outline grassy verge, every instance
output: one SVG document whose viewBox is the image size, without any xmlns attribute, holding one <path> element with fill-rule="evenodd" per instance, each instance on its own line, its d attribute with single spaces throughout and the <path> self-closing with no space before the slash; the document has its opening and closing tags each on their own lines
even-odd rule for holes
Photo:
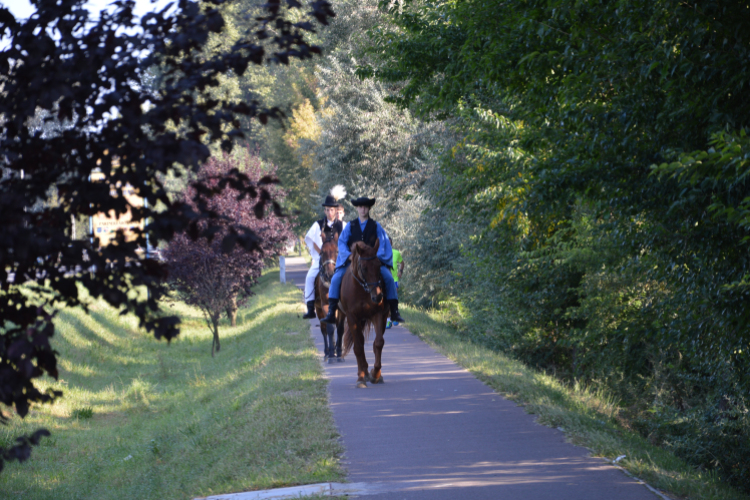
<svg viewBox="0 0 750 500">
<path fill-rule="evenodd" d="M 210 358 L 210 335 L 198 311 L 179 303 L 173 308 L 183 319 L 183 333 L 170 346 L 137 329 L 134 317 L 122 317 L 103 303 L 97 304 L 90 317 L 77 310 L 67 310 L 59 317 L 54 344 L 61 358 L 61 380 L 54 385 L 64 390 L 64 398 L 54 405 L 38 405 L 24 422 L 15 417 L 10 427 L 0 428 L 0 444 L 9 444 L 16 435 L 44 426 L 54 434 L 33 451 L 31 459 L 23 464 L 11 463 L 0 476 L 2 499 L 186 499 L 207 495 L 344 479 L 338 463 L 340 447 L 327 401 L 326 384 L 308 329 L 308 322 L 298 318 L 300 294 L 293 284 L 279 285 L 277 272 L 264 275 L 249 306 L 239 312 L 237 327 L 222 326 L 222 352 Z"/>
<path fill-rule="evenodd" d="M 653 445 L 638 435 L 629 431 L 618 422 L 619 410 L 615 402 L 605 394 L 579 386 L 568 387 L 556 379 L 526 366 L 522 363 L 464 338 L 443 321 L 439 312 L 428 312 L 406 307 L 409 321 L 408 328 L 442 353 L 464 367 L 499 393 L 523 406 L 527 412 L 537 415 L 540 423 L 552 427 L 561 427 L 572 442 L 589 448 L 593 455 L 613 459 L 625 455 L 618 463 L 624 469 L 655 487 L 673 496 L 698 500 L 711 500 L 745 499 L 749 498 L 723 484 L 716 474 L 697 470 L 667 451 Z"/>
</svg>

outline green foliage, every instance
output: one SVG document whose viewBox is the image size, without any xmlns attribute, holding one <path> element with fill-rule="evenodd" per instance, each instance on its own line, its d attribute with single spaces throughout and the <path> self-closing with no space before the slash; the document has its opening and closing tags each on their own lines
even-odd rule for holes
<svg viewBox="0 0 750 500">
<path fill-rule="evenodd" d="M 4 5 L 0 7 L 0 29 L 6 42 L 0 49 L 0 65 L 4 66 L 0 102 L 1 202 L 0 301 L 0 423 L 7 423 L 6 406 L 24 419 L 33 403 L 52 403 L 63 394 L 58 390 L 39 391 L 37 384 L 42 376 L 59 377 L 57 352 L 50 346 L 56 314 L 66 307 L 85 306 L 80 290 L 138 316 L 141 325 L 159 339 L 174 339 L 179 333 L 179 319 L 159 313 L 159 299 L 164 293 L 164 268 L 159 262 L 142 256 L 143 248 L 167 243 L 176 234 L 189 230 L 192 239 L 216 237 L 221 217 L 207 207 L 210 199 L 229 185 L 243 200 L 258 199 L 253 211 L 258 218 L 272 200 L 267 189 L 234 170 L 224 173 L 211 189 L 201 180 L 192 183 L 195 195 L 191 203 L 173 201 L 163 180 L 173 180 L 186 171 L 195 173 L 209 156 L 212 147 L 229 153 L 237 139 L 245 138 L 241 120 L 265 123 L 281 113 L 253 98 L 243 102 L 235 82 L 251 65 L 288 64 L 291 59 L 308 59 L 322 51 L 305 38 L 336 15 L 327 0 L 315 1 L 304 8 L 297 2 L 263 4 L 244 30 L 226 24 L 221 0 L 198 2 L 185 1 L 135 18 L 133 2 L 116 2 L 95 18 L 82 0 L 33 1 L 34 15 L 18 20 Z M 119 229 L 111 243 L 103 247 L 97 234 L 76 238 L 78 217 L 100 213 L 150 222 L 146 225 L 130 227 L 131 238 Z M 26 461 L 48 431 L 41 428 L 0 451 L 0 471 L 8 460 Z M 222 239 L 224 254 L 236 246 L 252 252 L 266 239 L 248 227 L 236 227 Z M 125 193 L 133 191 L 144 203 L 137 203 Z M 134 291 L 143 285 L 150 291 L 144 296 Z M 104 178 L 93 183 L 96 172 Z"/>
<path fill-rule="evenodd" d="M 406 260 L 406 271 L 402 283 L 402 296 L 415 303 L 434 304 L 448 297 L 444 291 L 452 280 L 452 263 L 458 258 L 461 241 L 465 236 L 432 202 L 446 181 L 437 170 L 440 154 L 454 142 L 454 133 L 442 122 L 427 122 L 389 102 L 398 87 L 374 81 L 362 81 L 355 74 L 357 64 L 371 59 L 365 52 L 369 42 L 364 33 L 388 20 L 376 9 L 377 1 L 369 0 L 365 2 L 343 2 L 337 6 L 337 15 L 325 37 L 326 56 L 314 70 L 314 95 L 293 108 L 283 143 L 277 140 L 276 152 L 286 151 L 287 162 L 278 171 L 297 172 L 294 182 L 300 185 L 305 197 L 300 209 L 308 218 L 306 230 L 315 216 L 319 217 L 321 201 L 333 185 L 343 184 L 351 196 L 365 195 L 378 198 L 372 216 L 383 225 Z M 350 208 L 349 219 L 354 215 Z"/>
<path fill-rule="evenodd" d="M 738 133 L 717 132 L 711 136 L 710 147 L 707 151 L 697 151 L 681 155 L 677 161 L 652 166 L 653 174 L 663 178 L 668 178 L 675 181 L 687 191 L 681 195 L 677 203 L 684 205 L 697 201 L 705 202 L 705 194 L 710 193 L 710 203 L 706 209 L 716 221 L 733 223 L 745 230 L 750 229 L 750 197 L 745 196 L 747 178 L 750 173 L 750 138 L 746 136 L 746 131 L 743 127 Z M 747 236 L 742 239 L 743 244 L 749 240 Z"/>
<path fill-rule="evenodd" d="M 92 418 L 94 413 L 92 407 L 85 407 L 76 409 L 71 412 L 71 417 L 75 419 L 79 419 L 83 420 Z"/>
<path fill-rule="evenodd" d="M 750 271 L 747 230 L 750 226 L 750 185 L 746 184 L 750 146 L 745 131 L 750 124 L 750 31 L 750 10 L 743 4 L 709 1 L 693 5 L 678 0 L 638 1 L 521 1 L 453 2 L 421 0 L 379 4 L 388 21 L 370 28 L 369 58 L 359 61 L 358 75 L 373 77 L 397 92 L 387 99 L 426 119 L 447 118 L 457 140 L 443 149 L 440 189 L 428 192 L 428 205 L 437 203 L 452 218 L 446 225 L 461 228 L 460 252 L 449 265 L 454 282 L 442 289 L 443 301 L 456 303 L 464 327 L 473 337 L 568 380 L 582 380 L 608 387 L 629 410 L 627 421 L 647 437 L 750 491 L 750 332 L 750 316 L 746 309 Z M 433 273 L 446 267 L 431 261 Z M 431 229 L 420 228 L 420 240 Z"/>
</svg>

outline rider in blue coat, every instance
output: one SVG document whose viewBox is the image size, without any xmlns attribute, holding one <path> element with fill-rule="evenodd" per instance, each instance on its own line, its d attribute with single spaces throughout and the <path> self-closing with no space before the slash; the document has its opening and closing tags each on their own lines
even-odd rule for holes
<svg viewBox="0 0 750 500">
<path fill-rule="evenodd" d="M 405 322 L 398 312 L 398 302 L 397 289 L 391 272 L 393 255 L 389 239 L 381 225 L 369 217 L 370 208 L 375 204 L 376 200 L 365 197 L 361 197 L 350 201 L 357 209 L 359 217 L 348 224 L 339 236 L 338 245 L 338 255 L 336 265 L 336 270 L 332 278 L 329 290 L 329 306 L 328 315 L 320 321 L 335 324 L 335 314 L 339 303 L 341 282 L 346 269 L 350 264 L 351 247 L 356 241 L 361 241 L 374 248 L 376 240 L 380 240 L 377 256 L 382 265 L 381 273 L 385 288 L 385 295 L 390 307 L 392 321 Z"/>
</svg>

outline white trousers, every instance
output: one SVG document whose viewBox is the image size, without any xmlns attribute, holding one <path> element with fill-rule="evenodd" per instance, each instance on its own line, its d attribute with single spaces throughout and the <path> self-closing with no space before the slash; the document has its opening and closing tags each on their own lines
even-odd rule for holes
<svg viewBox="0 0 750 500">
<path fill-rule="evenodd" d="M 304 293 L 305 295 L 305 302 L 314 301 L 315 297 L 314 282 L 318 274 L 319 270 L 319 262 L 314 260 L 306 276 Z"/>
</svg>

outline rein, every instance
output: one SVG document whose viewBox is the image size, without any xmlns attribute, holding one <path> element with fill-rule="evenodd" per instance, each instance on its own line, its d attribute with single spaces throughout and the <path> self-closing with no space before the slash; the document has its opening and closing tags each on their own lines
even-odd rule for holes
<svg viewBox="0 0 750 500">
<path fill-rule="evenodd" d="M 369 293 L 371 292 L 370 288 L 379 285 L 382 281 L 382 276 L 378 281 L 374 282 L 366 282 L 362 277 L 362 279 L 354 273 L 351 274 L 355 279 L 363 288 L 365 292 Z M 376 256 L 370 257 L 364 257 L 358 256 L 357 265 L 358 275 L 363 276 L 364 274 L 361 267 L 361 261 L 363 260 L 367 261 L 372 260 L 376 258 Z"/>
</svg>

